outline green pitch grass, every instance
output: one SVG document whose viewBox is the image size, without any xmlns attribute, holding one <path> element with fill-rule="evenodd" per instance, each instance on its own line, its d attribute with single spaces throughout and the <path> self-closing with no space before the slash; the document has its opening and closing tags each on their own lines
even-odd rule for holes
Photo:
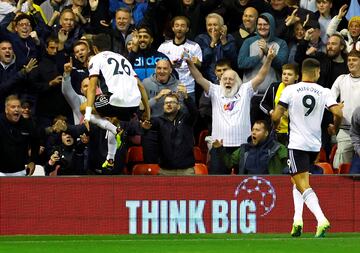
<svg viewBox="0 0 360 253">
<path fill-rule="evenodd" d="M 141 253 L 196 253 L 200 252 L 213 253 L 241 252 L 252 253 L 301 253 L 305 252 L 330 253 L 348 253 L 360 252 L 360 233 L 330 233 L 324 238 L 313 238 L 313 234 L 304 234 L 299 238 L 292 238 L 287 234 L 255 234 L 245 235 L 241 234 L 237 235 L 230 234 L 208 235 L 135 235 L 131 236 L 127 235 L 81 236 L 0 236 L 0 253 L 58 253 L 82 253 L 109 252 L 114 253 L 118 252 Z"/>
</svg>

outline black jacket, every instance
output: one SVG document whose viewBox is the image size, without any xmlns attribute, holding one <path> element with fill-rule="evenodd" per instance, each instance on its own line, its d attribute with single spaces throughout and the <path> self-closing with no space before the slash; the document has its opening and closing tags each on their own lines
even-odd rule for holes
<svg viewBox="0 0 360 253">
<path fill-rule="evenodd" d="M 225 23 L 228 27 L 228 33 L 231 33 L 237 30 L 240 25 L 241 25 L 242 21 L 242 17 L 245 9 L 249 7 L 253 7 L 257 10 L 259 14 L 266 12 L 271 12 L 271 9 L 269 4 L 262 0 L 256 0 L 248 1 L 248 3 L 244 6 L 240 5 L 239 0 L 223 0 L 221 4 L 220 8 L 216 9 L 215 12 L 220 14 L 224 19 Z"/>
<path fill-rule="evenodd" d="M 24 170 L 26 168 L 24 166 L 30 162 L 34 162 L 36 159 L 37 152 L 31 152 L 32 155 L 29 159 L 28 153 L 29 147 L 32 150 L 39 150 L 39 144 L 37 135 L 33 124 L 31 120 L 27 120 L 21 117 L 17 123 L 13 123 L 9 122 L 3 113 L 0 117 L 0 172 L 9 173 L 13 173 Z"/>
<path fill-rule="evenodd" d="M 84 151 L 86 145 L 79 141 L 76 144 L 76 140 L 72 146 L 67 146 L 63 144 L 58 146 L 54 147 L 53 151 L 58 151 L 60 156 L 60 160 L 53 165 L 51 165 L 47 162 L 44 167 L 46 175 L 48 175 L 55 170 L 58 165 L 60 168 L 58 171 L 58 175 L 82 175 L 86 174 L 85 165 L 85 158 Z"/>
<path fill-rule="evenodd" d="M 38 97 L 35 114 L 38 116 L 53 118 L 61 114 L 70 118 L 72 117 L 72 111 L 70 107 L 64 97 L 61 91 L 61 84 L 53 86 L 49 86 L 49 81 L 53 80 L 56 76 L 62 75 L 64 62 L 63 61 L 64 58 L 60 55 L 56 56 L 50 56 L 46 54 L 39 63 L 39 66 L 31 72 L 30 77 L 32 81 L 35 88 L 36 92 L 38 92 Z"/>
<path fill-rule="evenodd" d="M 270 115 L 269 112 L 275 108 L 275 99 L 276 93 L 279 87 L 280 83 L 281 82 L 274 82 L 269 86 L 264 95 L 263 98 L 260 103 L 260 108 L 265 114 Z"/>
<path fill-rule="evenodd" d="M 180 110 L 175 119 L 171 122 L 165 115 L 158 117 L 154 117 L 151 121 L 152 125 L 152 129 L 158 131 L 158 137 L 160 149 L 160 167 L 166 169 L 183 169 L 193 167 L 195 162 L 193 151 L 194 144 L 193 127 L 197 114 L 196 105 L 190 98 L 184 99 L 184 103 L 188 110 L 188 114 Z"/>
<path fill-rule="evenodd" d="M 126 32 L 125 37 L 125 39 L 123 36 L 121 32 L 115 28 L 111 29 L 110 36 L 111 34 L 111 51 L 118 53 L 126 57 L 128 56 L 128 52 L 125 43 L 126 36 L 127 36 L 132 33 L 133 29 L 134 31 L 134 26 L 132 25 L 131 24 Z"/>
<path fill-rule="evenodd" d="M 0 63 L 0 110 L 3 111 L 4 107 L 4 103 L 6 96 L 10 95 L 11 94 L 18 94 L 22 93 L 23 88 L 23 84 L 24 84 L 28 76 L 24 70 L 19 70 L 19 66 L 17 65 L 15 61 L 10 64 L 10 65 L 5 68 L 4 68 L 3 64 Z"/>
<path fill-rule="evenodd" d="M 331 59 L 323 52 L 317 52 L 311 56 L 307 56 L 306 53 L 307 47 L 308 49 L 309 42 L 305 40 L 301 40 L 297 47 L 297 49 L 295 57 L 295 61 L 301 66 L 302 62 L 307 58 L 313 58 L 317 59 L 320 63 L 320 77 L 317 83 L 326 88 L 331 88 L 334 82 L 339 75 L 349 73 L 347 66 L 347 60 L 345 55 L 343 54 L 344 62 L 340 63 L 336 63 Z"/>
</svg>

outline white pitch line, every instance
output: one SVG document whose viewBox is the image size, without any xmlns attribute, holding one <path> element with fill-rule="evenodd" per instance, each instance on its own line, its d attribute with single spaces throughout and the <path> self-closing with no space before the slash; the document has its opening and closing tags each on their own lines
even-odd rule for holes
<svg viewBox="0 0 360 253">
<path fill-rule="evenodd" d="M 17 241 L 7 240 L 9 241 L 4 240 L 0 240 L 0 243 L 23 244 L 49 243 L 78 243 L 83 242 L 87 243 L 92 242 L 144 242 L 151 241 L 149 242 L 160 241 L 216 241 L 279 241 L 290 240 L 294 241 L 303 240 L 319 240 L 319 238 L 255 238 L 232 238 L 224 239 L 208 238 L 210 239 L 204 238 L 199 238 L 197 239 L 107 239 L 109 240 L 104 239 L 94 240 L 95 239 L 85 240 L 29 240 L 21 241 L 15 240 Z M 342 240 L 353 239 L 357 239 L 360 237 L 349 237 L 339 238 L 331 237 L 327 237 L 323 239 L 330 240 Z"/>
</svg>

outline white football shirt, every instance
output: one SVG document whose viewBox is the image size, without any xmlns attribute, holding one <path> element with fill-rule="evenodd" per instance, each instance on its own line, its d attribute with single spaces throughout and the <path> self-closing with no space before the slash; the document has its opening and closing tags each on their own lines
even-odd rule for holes
<svg viewBox="0 0 360 253">
<path fill-rule="evenodd" d="M 159 46 L 158 51 L 164 53 L 171 61 L 180 60 L 184 51 L 187 51 L 191 57 L 196 56 L 202 63 L 202 52 L 200 46 L 196 42 L 186 39 L 183 44 L 177 45 L 171 40 L 166 41 Z M 192 93 L 195 92 L 195 81 L 191 74 L 186 61 L 183 60 L 178 68 L 175 68 L 179 75 L 179 79 L 181 83 L 185 84 L 188 93 Z"/>
<path fill-rule="evenodd" d="M 139 106 L 141 99 L 141 94 L 138 88 L 137 83 L 136 74 L 131 64 L 126 58 L 119 54 L 113 52 L 106 51 L 99 53 L 91 58 L 89 64 L 89 76 L 102 76 L 106 86 L 100 85 L 102 92 L 108 91 L 112 93 L 110 100 L 110 104 L 114 106 L 121 107 L 130 107 Z"/>
<path fill-rule="evenodd" d="M 212 105 L 212 139 L 223 139 L 223 147 L 236 147 L 247 142 L 247 139 L 251 134 L 250 109 L 251 99 L 255 93 L 253 89 L 251 81 L 241 85 L 236 95 L 230 98 L 224 97 L 221 93 L 220 85 L 216 85 L 211 82 L 208 96 L 210 96 Z"/>
<path fill-rule="evenodd" d="M 342 126 L 347 127 L 351 126 L 351 119 L 353 112 L 356 108 L 360 106 L 360 78 L 355 78 L 348 74 L 343 74 L 338 77 L 335 81 L 331 88 L 332 93 L 334 98 L 340 97 L 340 101 L 345 103 L 342 109 L 343 113 Z"/>
<path fill-rule="evenodd" d="M 326 107 L 328 108 L 338 103 L 332 95 L 330 89 L 321 86 L 315 83 L 301 82 L 299 83 L 287 86 L 283 91 L 280 99 L 279 104 L 287 108 L 288 108 L 289 118 L 289 143 L 288 148 L 306 151 L 318 152 L 321 147 L 321 126 L 324 110 Z"/>
</svg>

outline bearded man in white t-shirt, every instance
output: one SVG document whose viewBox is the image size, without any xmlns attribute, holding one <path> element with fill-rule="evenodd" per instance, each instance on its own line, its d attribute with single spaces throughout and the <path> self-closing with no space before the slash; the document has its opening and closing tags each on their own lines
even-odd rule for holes
<svg viewBox="0 0 360 253">
<path fill-rule="evenodd" d="M 276 55 L 276 52 L 272 46 L 268 52 L 265 62 L 255 77 L 248 82 L 243 83 L 237 73 L 233 70 L 229 70 L 225 71 L 220 80 L 220 85 L 215 85 L 203 77 L 192 61 L 187 60 L 188 65 L 192 75 L 197 83 L 202 86 L 207 96 L 210 97 L 212 105 L 212 131 L 211 135 L 213 140 L 222 140 L 226 153 L 230 154 L 242 144 L 247 142 L 247 138 L 251 135 L 250 108 L 250 103 L 251 99 L 256 92 L 257 88 L 263 81 L 270 68 L 271 63 Z M 211 151 L 211 162 L 209 174 L 230 174 L 230 171 L 226 171 L 225 166 L 221 163 L 219 158 L 216 153 Z"/>
</svg>

